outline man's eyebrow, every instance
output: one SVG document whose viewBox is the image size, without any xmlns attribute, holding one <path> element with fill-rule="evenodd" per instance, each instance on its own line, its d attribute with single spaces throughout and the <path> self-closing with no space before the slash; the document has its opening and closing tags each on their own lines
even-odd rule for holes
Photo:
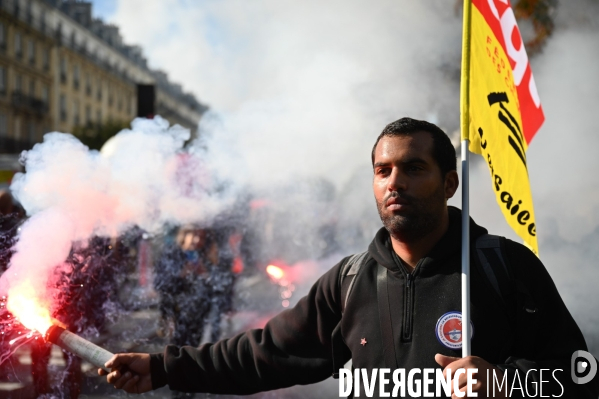
<svg viewBox="0 0 599 399">
<path fill-rule="evenodd" d="M 383 166 L 387 166 L 391 164 L 388 162 L 376 162 L 378 163 L 374 163 L 373 168 L 381 167 Z"/>
<path fill-rule="evenodd" d="M 407 159 L 401 161 L 401 164 L 413 164 L 417 163 L 422 164 L 428 164 L 429 162 L 422 158 L 416 157 L 415 157 Z M 373 168 L 388 166 L 392 163 L 390 162 L 378 162 L 374 163 Z"/>
<path fill-rule="evenodd" d="M 428 164 L 428 162 L 422 158 L 414 157 L 415 158 L 410 158 L 401 162 L 401 163 L 406 164 L 417 163 Z"/>
</svg>

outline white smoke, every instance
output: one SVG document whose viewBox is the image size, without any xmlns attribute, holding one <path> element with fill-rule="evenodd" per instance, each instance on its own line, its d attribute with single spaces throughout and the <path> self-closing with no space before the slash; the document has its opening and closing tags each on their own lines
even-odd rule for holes
<svg viewBox="0 0 599 399">
<path fill-rule="evenodd" d="M 38 144 L 23 156 L 26 173 L 16 175 L 10 189 L 31 216 L 22 226 L 8 272 L 0 276 L 0 293 L 5 294 L 10 290 L 26 285 L 33 286 L 43 303 L 50 303 L 51 295 L 46 289 L 55 269 L 66 260 L 73 243 L 84 242 L 93 235 L 117 236 L 135 225 L 150 233 L 157 233 L 166 224 L 200 223 L 214 217 L 226 205 L 226 200 L 211 194 L 214 182 L 198 156 L 185 152 L 182 147 L 190 135 L 189 131 L 178 127 L 169 127 L 167 120 L 157 117 L 153 120 L 135 119 L 131 129 L 124 130 L 108 142 L 101 152 L 90 150 L 70 134 L 52 133 L 45 135 L 43 143 Z"/>
<path fill-rule="evenodd" d="M 300 176 L 314 175 L 334 182 L 338 196 L 333 205 L 340 223 L 360 222 L 364 241 L 379 224 L 370 189 L 369 154 L 373 141 L 385 124 L 404 115 L 431 120 L 450 132 L 458 129 L 458 78 L 461 26 L 460 10 L 454 10 L 455 1 L 339 1 L 325 2 L 234 1 L 196 3 L 129 0 L 119 2 L 112 21 L 120 25 L 127 41 L 143 44 L 153 65 L 165 69 L 219 111 L 220 125 L 205 124 L 204 131 L 215 133 L 207 139 L 218 150 L 220 170 L 234 178 L 240 170 L 244 181 L 262 186 L 283 180 L 292 183 Z M 599 345 L 595 328 L 599 323 L 591 304 L 599 303 L 598 291 L 592 286 L 599 278 L 594 259 L 584 244 L 598 233 L 599 217 L 595 152 L 599 144 L 593 116 L 599 106 L 597 65 L 599 61 L 599 6 L 595 0 L 570 0 L 558 3 L 555 32 L 542 53 L 530 60 L 547 120 L 531 144 L 527 155 L 537 221 L 541 256 L 597 356 Z M 471 157 L 471 216 L 491 231 L 520 241 L 507 225 L 496 203 L 486 165 L 476 156 Z M 450 202 L 460 207 L 460 193 Z M 179 62 L 183 53 L 187 62 Z"/>
<path fill-rule="evenodd" d="M 95 234 L 114 234 L 135 223 L 152 232 L 165 222 L 211 219 L 224 203 L 205 192 L 215 174 L 236 188 L 247 187 L 261 193 L 269 190 L 293 215 L 298 249 L 306 248 L 305 236 L 317 229 L 314 224 L 328 209 L 338 222 L 343 236 L 348 230 L 340 227 L 358 225 L 362 246 L 379 224 L 370 190 L 369 153 L 374 140 L 385 124 L 404 115 L 431 120 L 450 132 L 458 128 L 458 75 L 461 27 L 460 16 L 449 1 L 342 1 L 316 2 L 247 1 L 205 2 L 120 0 L 112 21 L 120 26 L 127 42 L 142 44 L 154 66 L 168 70 L 172 78 L 191 89 L 216 110 L 201 123 L 202 138 L 190 155 L 208 171 L 207 176 L 193 176 L 189 195 L 172 181 L 177 155 L 186 137 L 183 131 L 171 128 L 164 138 L 165 125 L 140 125 L 116 138 L 113 156 L 89 152 L 69 136 L 53 135 L 28 155 L 27 174 L 17 179 L 13 188 L 32 217 L 23 228 L 11 270 L 19 263 L 31 265 L 31 273 L 48 272 L 70 247 L 70 242 Z M 570 0 L 559 5 L 556 31 L 542 54 L 531 61 L 547 120 L 533 141 L 528 153 L 541 255 L 573 313 L 592 343 L 597 319 L 591 316 L 599 292 L 591 286 L 599 277 L 586 243 L 596 236 L 599 223 L 595 171 L 597 139 L 592 118 L 599 103 L 597 93 L 598 17 L 596 1 Z M 507 226 L 495 202 L 485 164 L 473 158 L 471 190 L 472 217 L 491 231 L 517 239 Z M 318 212 L 313 212 L 313 196 L 294 195 L 309 181 L 323 181 L 333 184 L 336 196 L 320 203 Z M 52 248 L 43 262 L 26 252 L 40 252 L 45 239 Z M 0 291 L 6 290 L 9 272 L 0 281 Z M 459 195 L 452 203 L 459 205 Z"/>
<path fill-rule="evenodd" d="M 370 147 L 385 124 L 404 115 L 435 119 L 451 129 L 456 128 L 458 117 L 453 108 L 458 97 L 458 81 L 445 76 L 458 76 L 460 47 L 460 18 L 446 2 L 381 1 L 375 6 L 368 1 L 294 2 L 259 1 L 250 3 L 236 0 L 216 3 L 149 2 L 121 1 L 112 21 L 120 25 L 127 41 L 142 44 L 149 54 L 151 64 L 169 71 L 170 76 L 195 92 L 217 112 L 218 125 L 203 123 L 203 133 L 213 132 L 210 142 L 217 151 L 219 169 L 232 178 L 257 186 L 308 176 L 325 176 L 339 188 L 346 184 L 358 168 L 368 167 Z M 414 18 L 415 15 L 426 15 L 426 19 Z M 186 62 L 178 62 L 184 53 Z"/>
</svg>

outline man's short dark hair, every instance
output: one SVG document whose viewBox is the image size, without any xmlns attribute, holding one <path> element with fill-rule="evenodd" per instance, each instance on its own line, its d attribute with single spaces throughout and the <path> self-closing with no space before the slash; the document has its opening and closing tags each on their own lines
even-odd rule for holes
<svg viewBox="0 0 599 399">
<path fill-rule="evenodd" d="M 387 125 L 377 139 L 373 147 L 371 156 L 373 166 L 374 164 L 375 149 L 381 138 L 386 136 L 390 137 L 408 135 L 423 131 L 431 133 L 433 140 L 433 157 L 440 168 L 443 177 L 450 171 L 457 170 L 457 165 L 456 152 L 454 147 L 446 133 L 436 125 L 426 121 L 418 120 L 407 117 L 404 117 Z"/>
</svg>

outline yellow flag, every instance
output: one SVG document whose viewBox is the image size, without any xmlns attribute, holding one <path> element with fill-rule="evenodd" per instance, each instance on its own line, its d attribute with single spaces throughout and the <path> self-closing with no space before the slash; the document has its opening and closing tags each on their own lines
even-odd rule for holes
<svg viewBox="0 0 599 399">
<path fill-rule="evenodd" d="M 508 223 L 532 250 L 538 255 L 535 218 L 528 175 L 526 152 L 528 145 L 545 119 L 528 59 L 513 11 L 508 0 L 465 0 L 464 47 L 462 70 L 461 108 L 462 116 L 462 139 L 470 139 L 469 150 L 482 156 L 488 164 L 497 201 Z"/>
</svg>

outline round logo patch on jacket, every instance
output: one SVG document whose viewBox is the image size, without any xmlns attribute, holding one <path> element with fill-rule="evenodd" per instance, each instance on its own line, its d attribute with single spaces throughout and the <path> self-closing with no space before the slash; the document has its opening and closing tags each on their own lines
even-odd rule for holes
<svg viewBox="0 0 599 399">
<path fill-rule="evenodd" d="M 444 346 L 450 349 L 454 350 L 462 348 L 462 317 L 461 312 L 456 311 L 452 311 L 444 314 L 438 319 L 435 330 L 436 336 L 439 342 Z M 473 326 L 471 322 L 471 332 L 470 336 L 472 339 L 473 333 Z"/>
</svg>

